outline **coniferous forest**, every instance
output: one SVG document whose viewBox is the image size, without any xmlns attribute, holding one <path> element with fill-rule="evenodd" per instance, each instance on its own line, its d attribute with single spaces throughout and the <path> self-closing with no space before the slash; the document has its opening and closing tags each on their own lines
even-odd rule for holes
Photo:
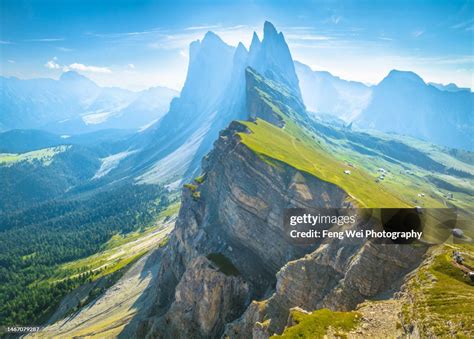
<svg viewBox="0 0 474 339">
<path fill-rule="evenodd" d="M 86 257 L 98 251 L 114 234 L 130 232 L 151 223 L 159 212 L 167 205 L 167 198 L 162 195 L 167 191 L 156 185 L 123 185 L 111 191 L 99 192 L 85 199 L 54 200 L 35 205 L 21 212 L 1 213 L 0 221 L 0 325 L 12 324 L 21 325 L 37 324 L 44 321 L 65 294 L 91 279 L 91 272 L 86 272 L 64 280 L 49 283 L 48 279 L 53 276 L 58 266 L 63 263 Z"/>
</svg>

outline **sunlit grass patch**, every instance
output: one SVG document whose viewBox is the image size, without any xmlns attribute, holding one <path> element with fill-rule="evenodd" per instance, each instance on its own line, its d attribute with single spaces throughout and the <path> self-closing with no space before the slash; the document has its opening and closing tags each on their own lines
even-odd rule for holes
<svg viewBox="0 0 474 339">
<path fill-rule="evenodd" d="M 345 334 L 356 327 L 361 318 L 361 314 L 355 311 L 347 312 L 335 312 L 328 309 L 320 309 L 309 314 L 296 310 L 291 310 L 291 316 L 295 325 L 286 328 L 282 334 L 272 336 L 272 338 L 283 338 L 287 339 L 296 338 L 324 338 L 327 332 L 331 328 L 335 335 L 341 337 L 345 337 Z"/>
<path fill-rule="evenodd" d="M 457 267 L 453 265 L 451 255 L 453 250 L 459 250 L 467 263 L 472 263 L 474 256 L 474 245 L 468 245 L 443 246 L 429 265 L 422 267 L 407 284 L 407 289 L 412 303 L 404 305 L 403 314 L 405 324 L 416 323 L 423 335 L 439 337 L 455 336 L 460 337 L 472 337 L 474 333 L 473 321 L 474 317 L 474 283 Z"/>
<path fill-rule="evenodd" d="M 298 138 L 286 132 L 285 128 L 281 129 L 265 121 L 259 119 L 255 122 L 242 122 L 250 129 L 251 133 L 239 133 L 244 144 L 257 153 L 284 163 L 315 176 L 324 181 L 335 184 L 346 192 L 363 207 L 408 207 L 409 205 L 383 188 L 378 185 L 363 171 L 355 168 L 351 168 L 327 154 L 322 148 L 308 142 L 302 137 Z M 349 176 L 343 172 L 348 169 L 352 172 Z"/>
</svg>

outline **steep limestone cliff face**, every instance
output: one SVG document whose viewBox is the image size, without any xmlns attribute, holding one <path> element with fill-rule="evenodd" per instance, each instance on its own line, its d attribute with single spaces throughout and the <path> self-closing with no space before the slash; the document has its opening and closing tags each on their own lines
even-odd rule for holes
<svg viewBox="0 0 474 339">
<path fill-rule="evenodd" d="M 156 324 L 158 331 L 155 335 L 169 337 L 185 338 L 206 337 L 215 337 L 224 331 L 224 324 L 234 319 L 241 314 L 243 305 L 247 304 L 249 287 L 242 277 L 230 275 L 221 272 L 205 256 L 198 256 L 190 262 L 175 291 L 175 299 L 168 311 Z"/>
<path fill-rule="evenodd" d="M 156 291 L 156 306 L 148 320 L 142 323 L 140 335 L 168 338 L 217 338 L 223 335 L 233 338 L 265 338 L 274 333 L 281 333 L 286 325 L 290 308 L 297 307 L 310 311 L 324 307 L 334 310 L 352 310 L 363 300 L 392 292 L 397 289 L 405 274 L 418 265 L 426 248 L 376 244 L 363 239 L 328 239 L 303 246 L 289 242 L 284 227 L 284 213 L 287 208 L 350 208 L 352 199 L 339 187 L 281 162 L 256 153 L 243 143 L 239 134 L 251 133 L 243 123 L 232 122 L 229 127 L 221 132 L 213 150 L 203 159 L 202 175 L 183 189 L 182 205 L 173 235 L 163 256 Z M 298 99 L 279 84 L 265 79 L 251 69 L 246 70 L 246 103 L 250 117 L 264 119 L 286 129 L 285 118 L 300 125 L 304 119 L 304 107 Z M 361 218 L 353 227 L 357 229 L 371 228 L 374 221 Z"/>
<path fill-rule="evenodd" d="M 145 325 L 149 334 L 167 337 L 172 334 L 185 337 L 188 333 L 196 337 L 215 337 L 221 335 L 225 324 L 239 317 L 251 301 L 269 296 L 274 289 L 278 270 L 288 262 L 299 258 L 315 249 L 317 244 L 309 246 L 295 246 L 288 241 L 283 228 L 284 212 L 287 207 L 315 207 L 348 206 L 346 194 L 337 187 L 306 174 L 284 164 L 261 158 L 240 142 L 237 132 L 246 132 L 245 127 L 238 123 L 233 123 L 220 136 L 213 150 L 203 162 L 204 176 L 200 185 L 184 187 L 183 202 L 174 233 L 162 262 L 157 294 L 157 307 L 152 321 Z M 225 270 L 205 257 L 217 252 L 239 271 L 237 275 L 226 275 Z"/>
</svg>

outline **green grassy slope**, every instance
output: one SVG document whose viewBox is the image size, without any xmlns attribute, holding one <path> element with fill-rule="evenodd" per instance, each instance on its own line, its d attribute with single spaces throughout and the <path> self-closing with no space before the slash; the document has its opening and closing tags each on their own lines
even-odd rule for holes
<svg viewBox="0 0 474 339">
<path fill-rule="evenodd" d="M 55 155 L 66 151 L 72 146 L 59 146 L 47 148 L 43 149 L 19 154 L 11 153 L 0 153 L 0 165 L 10 165 L 18 162 L 25 161 L 31 162 L 36 160 L 40 162 L 46 166 L 50 164 Z"/>
<path fill-rule="evenodd" d="M 415 323 L 424 337 L 459 337 L 472 338 L 474 334 L 473 322 L 474 318 L 474 284 L 460 269 L 453 265 L 451 255 L 453 250 L 460 251 L 468 265 L 474 266 L 474 247 L 470 245 L 446 245 L 435 250 L 431 261 L 426 265 L 420 268 L 406 286 L 410 301 L 405 304 L 403 310 L 403 320 L 406 325 Z"/>
<path fill-rule="evenodd" d="M 257 153 L 265 157 L 283 162 L 342 188 L 362 207 L 406 207 L 411 206 L 434 207 L 457 207 L 468 213 L 474 205 L 474 165 L 460 160 L 440 147 L 410 138 L 379 133 L 370 134 L 327 125 L 316 121 L 308 116 L 300 102 L 283 86 L 261 76 L 252 69 L 247 69 L 247 97 L 254 102 L 247 105 L 258 111 L 248 112 L 257 119 L 251 122 L 245 121 L 241 122 L 250 130 L 250 134 L 240 133 L 242 142 Z M 269 107 L 274 116 L 284 122 L 284 126 L 280 128 L 259 118 L 259 110 L 268 111 Z M 385 169 L 384 179 L 378 179 L 381 175 L 380 168 Z"/>
<path fill-rule="evenodd" d="M 166 236 L 171 231 L 172 227 L 164 225 L 167 216 L 172 216 L 176 215 L 179 208 L 179 202 L 175 202 L 157 216 L 157 221 L 147 227 L 128 233 L 116 233 L 103 245 L 103 249 L 96 253 L 88 257 L 61 264 L 52 277 L 46 281 L 49 283 L 56 283 L 65 279 L 70 279 L 86 272 L 90 272 L 92 281 L 113 273 L 133 262 L 151 249 L 156 246 L 157 241 L 165 243 Z"/>
<path fill-rule="evenodd" d="M 393 194 L 378 186 L 364 171 L 347 166 L 343 162 L 336 159 L 316 144 L 293 136 L 285 131 L 285 128 L 281 129 L 262 120 L 258 119 L 256 123 L 250 122 L 242 122 L 251 130 L 250 134 L 241 133 L 242 142 L 257 153 L 288 164 L 298 169 L 311 174 L 325 181 L 335 184 L 344 190 L 356 201 L 363 207 L 407 207 L 408 205 Z M 351 170 L 350 176 L 344 173 L 345 170 Z"/>
<path fill-rule="evenodd" d="M 335 337 L 345 337 L 345 333 L 355 328 L 360 320 L 361 315 L 356 312 L 334 312 L 328 309 L 321 309 L 308 314 L 295 310 L 290 313 L 295 325 L 286 328 L 284 332 L 280 335 L 275 335 L 270 338 L 281 338 L 285 339 L 302 338 L 324 338 L 330 328 L 333 332 Z"/>
<path fill-rule="evenodd" d="M 0 325 L 29 325 L 45 322 L 61 298 L 79 286 L 107 275 L 114 274 L 144 254 L 156 237 L 160 236 L 159 231 L 152 228 L 157 220 L 166 219 L 175 213 L 177 208 L 176 204 L 168 206 L 176 200 L 171 200 L 169 193 L 159 186 L 139 185 L 122 185 L 110 190 L 74 199 L 49 201 L 29 209 L 23 211 L 0 215 L 0 226 L 5 228 L 0 230 L 0 287 Z"/>
<path fill-rule="evenodd" d="M 418 140 L 397 135 L 390 135 L 372 131 L 354 131 L 349 128 L 339 127 L 312 119 L 296 103 L 296 99 L 278 85 L 249 69 L 247 78 L 251 82 L 247 89 L 256 93 L 246 96 L 258 102 L 247 106 L 259 109 L 271 109 L 272 114 L 285 123 L 281 128 L 259 118 L 258 112 L 250 112 L 256 120 L 240 122 L 248 128 L 249 133 L 239 133 L 242 143 L 259 155 L 263 160 L 276 166 L 281 162 L 341 187 L 361 207 L 404 207 L 411 206 L 434 207 L 455 207 L 459 217 L 472 221 L 474 201 L 474 166 L 471 152 L 450 150 Z M 410 298 L 403 308 L 404 326 L 415 322 L 423 335 L 442 337 L 452 336 L 472 337 L 474 285 L 460 270 L 452 265 L 450 255 L 453 249 L 460 250 L 468 263 L 474 268 L 474 254 L 472 245 L 442 245 L 436 247 L 434 259 L 418 270 L 414 277 L 409 280 L 407 287 Z M 326 335 L 331 325 L 333 334 L 340 331 L 342 336 L 357 325 L 357 314 L 353 312 L 332 312 L 328 310 L 318 310 L 309 314 L 293 311 L 294 325 L 286 328 L 281 338 L 318 338 Z M 436 219 L 444 213 L 436 208 L 428 217 Z M 427 236 L 435 239 L 446 236 L 429 232 Z M 468 227 L 464 234 L 473 236 Z M 452 237 L 447 240 L 453 243 Z"/>
<path fill-rule="evenodd" d="M 67 192 L 71 192 L 74 188 L 89 181 L 99 169 L 101 164 L 98 153 L 94 150 L 88 149 L 81 146 L 59 146 L 18 154 L 0 154 L 0 185 L 4 193 L 0 196 L 0 212 L 13 212 L 30 207 L 37 203 L 42 203 L 50 199 L 57 198 Z"/>
</svg>

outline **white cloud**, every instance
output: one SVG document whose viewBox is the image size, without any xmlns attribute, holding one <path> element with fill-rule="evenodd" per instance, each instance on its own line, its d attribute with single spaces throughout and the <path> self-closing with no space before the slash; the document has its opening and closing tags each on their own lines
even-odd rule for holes
<svg viewBox="0 0 474 339">
<path fill-rule="evenodd" d="M 131 64 L 128 64 L 128 67 L 131 69 L 135 69 L 135 65 L 133 63 L 129 63 Z"/>
<path fill-rule="evenodd" d="M 57 57 L 53 57 L 52 59 L 47 62 L 44 66 L 49 69 L 53 70 L 62 69 L 64 72 L 72 70 L 85 72 L 96 73 L 113 73 L 110 69 L 106 67 L 102 67 L 87 65 L 79 63 L 73 63 L 69 65 L 61 65 L 57 62 L 58 58 Z"/>
<path fill-rule="evenodd" d="M 424 30 L 416 30 L 412 32 L 412 36 L 416 38 L 417 38 L 422 35 L 424 34 Z"/>
<path fill-rule="evenodd" d="M 179 51 L 180 56 L 182 56 L 182 57 L 187 59 L 188 58 L 188 54 L 187 54 L 186 50 L 183 49 Z"/>
<path fill-rule="evenodd" d="M 73 70 L 78 71 L 96 73 L 112 73 L 112 72 L 109 68 L 105 67 L 100 67 L 96 66 L 86 65 L 78 63 L 73 63 L 68 66 L 64 66 L 63 69 L 65 71 Z"/>
<path fill-rule="evenodd" d="M 60 69 L 61 67 L 57 62 L 57 57 L 53 57 L 53 59 L 49 60 L 44 66 L 49 69 Z"/>
</svg>

